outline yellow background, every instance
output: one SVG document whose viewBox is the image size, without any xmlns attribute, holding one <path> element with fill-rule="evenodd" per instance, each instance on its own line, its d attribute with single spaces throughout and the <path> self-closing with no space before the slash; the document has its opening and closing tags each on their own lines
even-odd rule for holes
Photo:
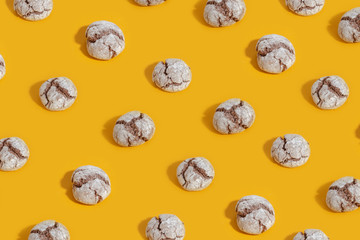
<svg viewBox="0 0 360 240">
<path fill-rule="evenodd" d="M 70 0 L 54 0 L 54 9 L 49 18 L 39 22 L 30 22 L 17 17 L 12 8 L 12 0 L 3 0 L 0 4 L 1 31 L 0 52 L 6 60 L 7 73 L 0 82 L 1 120 L 0 138 L 17 136 L 25 140 L 30 149 L 30 158 L 23 168 L 15 172 L 0 172 L 1 189 L 0 194 L 0 240 L 26 240 L 33 225 L 47 219 L 54 219 L 62 223 L 69 229 L 72 239 L 145 239 L 144 231 L 149 218 L 162 213 L 176 214 L 186 225 L 186 239 L 280 239 L 291 240 L 296 232 L 309 228 L 320 228 L 332 239 L 357 239 L 360 211 L 340 214 L 330 212 L 325 203 L 326 192 L 331 182 L 345 175 L 359 178 L 360 116 L 359 111 L 360 95 L 359 64 L 360 44 L 346 44 L 337 37 L 337 24 L 346 11 L 359 6 L 357 0 L 327 0 L 324 8 L 319 14 L 309 17 L 300 17 L 287 10 L 283 0 L 246 1 L 247 11 L 242 21 L 228 28 L 212 28 L 206 25 L 202 16 L 206 0 L 169 0 L 162 5 L 148 8 L 138 6 L 131 0 L 76 1 Z M 111 179 L 112 191 L 109 197 L 98 206 L 85 206 L 74 201 L 71 192 L 70 175 L 75 168 L 88 164 L 95 165 L 105 170 Z M 270 230 L 259 236 L 246 235 L 237 229 L 234 210 L 237 199 L 250 194 L 262 195 L 273 204 L 276 212 L 276 223 Z M 97 20 L 113 21 L 124 31 L 127 47 L 118 57 L 108 62 L 91 59 L 87 53 L 84 34 L 87 25 Z M 296 50 L 296 62 L 289 70 L 278 75 L 271 75 L 260 71 L 256 63 L 255 43 L 261 36 L 272 33 L 283 35 L 292 42 Z M 118 116 L 132 110 L 140 110 L 151 116 L 156 124 L 156 131 L 152 140 L 139 147 L 123 148 L 116 145 L 112 139 L 112 129 Z M 243 133 L 227 136 L 216 133 L 212 126 L 212 116 L 218 104 L 235 96 L 250 103 L 255 108 L 256 118 L 254 125 Z M 161 91 L 150 81 L 154 63 L 172 57 L 183 59 L 192 69 L 193 79 L 187 91 L 172 94 Z M 310 143 L 311 155 L 307 165 L 294 169 L 283 168 L 270 160 L 270 148 L 274 138 L 289 133 L 302 134 Z M 202 192 L 186 192 L 177 184 L 176 167 L 181 161 L 194 156 L 204 156 L 211 161 L 217 174 L 211 186 Z M 327 75 L 341 75 L 350 86 L 350 96 L 346 104 L 337 110 L 327 111 L 318 109 L 312 102 L 310 88 L 314 80 Z M 64 112 L 49 112 L 40 104 L 38 89 L 43 81 L 56 76 L 68 76 L 78 87 L 78 97 L 74 105 Z"/>
</svg>

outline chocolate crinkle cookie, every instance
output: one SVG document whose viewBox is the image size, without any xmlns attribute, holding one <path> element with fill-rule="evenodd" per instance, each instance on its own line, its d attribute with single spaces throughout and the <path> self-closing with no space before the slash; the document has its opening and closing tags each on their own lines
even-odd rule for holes
<svg viewBox="0 0 360 240">
<path fill-rule="evenodd" d="M 298 232 L 293 239 L 294 240 L 329 240 L 329 238 L 325 233 L 318 229 L 307 229 L 303 232 Z"/>
<path fill-rule="evenodd" d="M 315 14 L 321 11 L 325 3 L 325 0 L 285 0 L 286 4 L 290 10 L 299 15 L 306 16 L 314 15 Z"/>
<path fill-rule="evenodd" d="M 344 14 L 342 17 L 338 27 L 338 33 L 341 39 L 345 41 L 345 42 L 354 43 L 360 42 L 360 7 L 351 10 Z"/>
<path fill-rule="evenodd" d="M 36 21 L 44 19 L 49 16 L 53 8 L 53 1 L 51 0 L 14 0 L 14 9 L 19 16 L 27 20 L 34 21 Z"/>
<path fill-rule="evenodd" d="M 53 220 L 47 220 L 37 224 L 30 232 L 30 236 L 29 234 L 28 240 L 70 240 L 70 236 L 69 232 L 66 227 L 62 224 Z"/>
<path fill-rule="evenodd" d="M 184 224 L 177 216 L 170 214 L 162 214 L 157 217 L 153 217 L 148 223 L 146 230 L 146 237 L 150 240 L 180 240 L 184 239 L 185 233 L 185 229 Z"/>
<path fill-rule="evenodd" d="M 237 22 L 241 20 L 244 16 L 246 11 L 246 7 L 243 0 L 208 0 L 204 12 L 204 18 L 206 22 L 210 25 L 214 27 L 223 27 L 232 25 Z"/>
<path fill-rule="evenodd" d="M 0 78 L 1 80 L 4 76 L 6 72 L 6 68 L 4 58 L 3 59 L 2 55 L 0 55 Z"/>
<path fill-rule="evenodd" d="M 0 139 L 0 170 L 5 171 L 14 171 L 24 166 L 28 159 L 30 154 L 29 151 L 28 147 L 25 142 L 21 139 L 17 137 L 9 137 L 11 138 L 6 138 Z"/>
<path fill-rule="evenodd" d="M 142 6 L 153 6 L 158 5 L 166 1 L 167 0 L 134 0 L 136 3 Z"/>
</svg>

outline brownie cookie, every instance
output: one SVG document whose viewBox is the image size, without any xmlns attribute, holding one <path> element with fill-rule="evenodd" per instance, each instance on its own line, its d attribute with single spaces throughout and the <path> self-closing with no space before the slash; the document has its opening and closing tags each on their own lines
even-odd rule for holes
<svg viewBox="0 0 360 240">
<path fill-rule="evenodd" d="M 119 54 L 124 50 L 125 46 L 125 40 L 124 35 L 121 29 L 115 24 L 111 22 L 105 21 L 96 21 L 89 25 L 85 33 L 87 41 L 87 48 L 89 55 L 95 58 L 102 60 L 109 60 L 113 58 Z"/>
<path fill-rule="evenodd" d="M 343 105 L 346 101 L 349 95 L 349 88 L 346 83 L 341 77 L 333 75 L 334 76 L 329 76 L 320 78 L 313 84 L 311 89 L 312 97 L 314 102 L 319 108 L 324 109 L 335 109 Z"/>
<path fill-rule="evenodd" d="M 146 230 L 146 237 L 150 240 L 180 240 L 184 239 L 185 233 L 185 229 L 184 224 L 177 216 L 170 214 L 162 214 L 158 216 L 160 217 L 153 217 L 148 223 Z"/>
<path fill-rule="evenodd" d="M 279 73 L 283 72 L 288 69 L 294 64 L 295 60 L 295 50 L 291 42 L 286 38 L 282 36 L 275 34 L 266 35 L 259 39 L 256 46 L 258 67 L 264 71 L 270 73 Z"/>
<path fill-rule="evenodd" d="M 44 19 L 49 16 L 53 8 L 53 1 L 51 0 L 14 0 L 14 9 L 19 16 L 27 20 L 34 21 L 36 21 Z"/>
<path fill-rule="evenodd" d="M 236 206 L 237 220 L 237 224 L 240 230 L 246 233 L 251 234 L 260 234 L 266 231 L 272 227 L 275 222 L 275 214 L 273 206 L 265 198 L 258 196 L 254 195 L 250 195 L 244 197 L 239 200 Z"/>
<path fill-rule="evenodd" d="M 151 6 L 158 5 L 166 1 L 167 0 L 135 0 L 136 3 L 142 6 Z"/>
<path fill-rule="evenodd" d="M 208 0 L 204 12 L 204 18 L 206 22 L 210 25 L 214 27 L 223 27 L 232 25 L 237 22 L 241 20 L 244 16 L 246 11 L 246 7 L 243 0 Z"/>
<path fill-rule="evenodd" d="M 360 181 L 352 177 L 343 177 L 332 184 L 329 189 L 327 193 L 326 200 L 327 206 L 332 210 L 336 212 L 347 212 L 355 210 L 360 206 Z"/>
<path fill-rule="evenodd" d="M 290 10 L 299 15 L 306 16 L 314 15 L 315 14 L 321 11 L 325 3 L 325 0 L 285 0 L 286 4 Z"/>
<path fill-rule="evenodd" d="M 206 159 L 202 157 L 197 157 L 193 158 L 187 159 L 180 164 L 177 169 L 177 177 L 180 184 L 185 190 L 192 191 L 199 191 L 208 187 L 211 183 L 215 175 L 214 169 L 210 162 Z"/>
<path fill-rule="evenodd" d="M 233 98 L 226 101 L 219 105 L 217 108 L 213 118 L 213 125 L 216 130 L 222 134 L 230 134 L 237 133 L 241 132 L 250 127 L 253 123 L 255 119 L 255 114 L 254 110 L 250 104 L 237 98 Z"/>
<path fill-rule="evenodd" d="M 113 133 L 113 137 L 116 143 L 124 147 L 138 146 L 148 141 L 153 137 L 155 130 L 155 125 L 152 119 L 147 115 L 138 111 L 131 111 L 121 116 L 117 121 L 114 127 Z"/>
<path fill-rule="evenodd" d="M 29 150 L 25 142 L 21 139 L 17 137 L 9 137 L 11 138 L 6 138 L 0 139 L 0 170 L 5 171 L 13 171 L 19 169 L 24 166 L 27 161 L 29 157 Z"/>
<path fill-rule="evenodd" d="M 276 162 L 285 167 L 291 168 L 300 166 L 306 163 L 310 155 L 310 148 L 309 144 L 302 136 L 295 134 L 287 134 L 283 137 L 278 137 L 274 142 L 271 149 L 271 155 Z"/>
<path fill-rule="evenodd" d="M 85 204 L 92 205 L 99 203 L 108 197 L 111 191 L 111 187 L 110 180 L 107 174 L 101 169 L 94 166 L 89 165 L 83 166 L 78 168 L 73 172 L 71 180 L 73 185 L 72 190 L 75 199 L 80 202 Z"/>
<path fill-rule="evenodd" d="M 32 229 L 28 238 L 28 240 L 70 240 L 70 236 L 69 232 L 65 226 L 60 223 L 53 220 L 47 220 L 38 224 Z"/>
<path fill-rule="evenodd" d="M 6 68 L 4 59 L 0 53 L 0 78 L 1 80 L 4 76 L 6 72 Z"/>
<path fill-rule="evenodd" d="M 301 232 L 297 233 L 293 239 L 294 240 L 329 240 L 329 237 L 326 236 L 325 233 L 320 230 L 316 229 L 307 229 L 303 232 Z"/>
<path fill-rule="evenodd" d="M 342 39 L 346 42 L 355 43 L 360 42 L 360 7 L 351 10 L 344 14 L 342 17 L 338 27 L 338 33 L 341 39 Z"/>
<path fill-rule="evenodd" d="M 192 78 L 192 74 L 190 68 L 185 62 L 180 59 L 171 58 L 166 60 L 163 62 L 159 62 L 155 67 L 152 75 L 152 79 L 156 86 L 165 91 L 170 92 L 178 92 L 183 90 L 187 88 L 190 83 Z"/>
<path fill-rule="evenodd" d="M 66 109 L 70 107 L 74 103 L 77 96 L 77 90 L 75 86 L 71 80 L 65 77 L 59 77 L 55 78 L 52 78 L 43 83 L 40 88 L 39 93 L 42 104 L 50 111 L 61 111 Z"/>
</svg>

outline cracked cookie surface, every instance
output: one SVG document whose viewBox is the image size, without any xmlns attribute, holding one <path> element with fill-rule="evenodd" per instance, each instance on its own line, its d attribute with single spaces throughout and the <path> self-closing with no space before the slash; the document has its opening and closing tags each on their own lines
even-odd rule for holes
<svg viewBox="0 0 360 240">
<path fill-rule="evenodd" d="M 259 196 L 254 195 L 250 195 L 244 197 L 239 200 L 236 206 L 237 220 L 237 224 L 240 230 L 246 233 L 251 234 L 260 234 L 266 231 L 272 227 L 275 222 L 275 214 L 274 209 L 270 202 L 264 198 Z"/>
<path fill-rule="evenodd" d="M 187 64 L 181 59 L 169 58 L 163 62 L 159 62 L 155 67 L 152 74 L 152 79 L 156 86 L 165 91 L 170 92 L 178 92 L 183 90 L 187 88 L 191 82 L 192 76 L 191 70 Z"/>
<path fill-rule="evenodd" d="M 346 41 L 344 42 L 355 43 L 360 42 L 360 7 L 351 10 L 344 14 L 342 17 L 338 27 L 338 34 L 342 40 Z"/>
<path fill-rule="evenodd" d="M 217 108 L 213 118 L 213 125 L 216 130 L 222 134 L 232 134 L 241 132 L 250 127 L 253 123 L 255 119 L 255 114 L 254 110 L 250 104 L 237 98 L 233 98 L 226 101 L 220 104 Z"/>
<path fill-rule="evenodd" d="M 329 188 L 326 198 L 326 202 L 328 207 L 332 210 L 336 212 L 347 212 L 355 210 L 360 206 L 360 181 L 357 179 L 347 176 L 349 177 L 344 177 L 334 182 Z"/>
<path fill-rule="evenodd" d="M 19 16 L 27 20 L 34 21 L 36 21 L 44 19 L 49 16 L 53 8 L 53 1 L 51 0 L 14 0 L 14 9 Z"/>
<path fill-rule="evenodd" d="M 343 105 L 346 101 L 349 95 L 349 88 L 345 81 L 341 77 L 333 75 L 334 76 L 329 76 L 320 78 L 313 84 L 311 89 L 312 97 L 314 102 L 319 108 L 324 109 L 335 109 Z"/>
<path fill-rule="evenodd" d="M 115 57 L 123 51 L 125 47 L 125 38 L 123 33 L 121 29 L 115 24 L 111 22 L 107 21 L 96 21 L 89 25 L 85 33 L 87 41 L 87 50 L 89 55 L 97 59 L 104 60 L 109 60 Z"/>
<path fill-rule="evenodd" d="M 177 169 L 177 177 L 180 184 L 185 190 L 192 191 L 199 191 L 204 189 L 210 185 L 215 175 L 214 169 L 211 163 L 206 159 L 202 157 L 191 158 L 187 159 L 180 164 Z"/>
<path fill-rule="evenodd" d="M 266 35 L 259 39 L 256 46 L 257 56 L 257 60 L 259 68 L 262 70 L 269 73 L 279 73 L 283 72 L 291 67 L 294 63 L 296 58 L 295 55 L 295 50 L 291 42 L 286 38 L 282 36 L 275 34 L 269 34 L 271 35 Z"/>
<path fill-rule="evenodd" d="M 77 90 L 75 86 L 71 80 L 65 77 L 59 77 L 55 78 L 52 78 L 43 83 L 40 88 L 39 93 L 42 104 L 50 111 L 61 111 L 66 109 L 70 107 L 74 103 L 77 96 Z"/>
<path fill-rule="evenodd" d="M 78 168 L 73 172 L 71 180 L 73 185 L 72 190 L 74 198 L 78 201 L 85 204 L 90 205 L 94 205 L 101 202 L 108 197 L 111 191 L 111 187 L 110 180 L 107 174 L 101 169 L 94 166 L 89 165 L 83 166 Z"/>
<path fill-rule="evenodd" d="M 321 11 L 325 3 L 325 0 L 285 0 L 286 4 L 290 10 L 299 15 L 306 16 L 314 15 L 315 14 Z"/>
<path fill-rule="evenodd" d="M 328 238 L 325 233 L 318 229 L 307 229 L 303 232 L 298 232 L 293 239 L 294 240 L 329 240 L 329 236 Z"/>
<path fill-rule="evenodd" d="M 28 240 L 70 240 L 70 236 L 69 232 L 66 227 L 62 224 L 53 220 L 46 220 L 36 225 L 30 232 L 30 234 Z"/>
<path fill-rule="evenodd" d="M 136 3 L 142 6 L 153 6 L 158 5 L 166 1 L 167 0 L 134 0 Z"/>
<path fill-rule="evenodd" d="M 114 127 L 113 132 L 113 137 L 116 143 L 124 147 L 138 146 L 148 141 L 153 137 L 155 130 L 155 125 L 153 121 L 147 114 L 136 111 L 131 111 L 121 116 L 117 121 Z"/>
<path fill-rule="evenodd" d="M 13 171 L 19 169 L 24 166 L 27 161 L 29 157 L 29 151 L 28 147 L 25 142 L 21 139 L 17 137 L 11 137 L 9 138 L 4 138 L 0 140 L 0 169 L 3 171 Z"/>
<path fill-rule="evenodd" d="M 208 0 L 206 6 L 204 10 L 204 18 L 206 22 L 210 25 L 214 27 L 223 27 L 232 25 L 237 22 L 241 20 L 244 16 L 246 11 L 246 7 L 243 0 Z"/>
<path fill-rule="evenodd" d="M 4 76 L 6 72 L 6 67 L 4 59 L 1 54 L 0 57 L 0 78 L 1 80 Z"/>
<path fill-rule="evenodd" d="M 291 168 L 300 166 L 306 163 L 310 155 L 310 148 L 309 144 L 302 136 L 295 134 L 287 134 L 283 137 L 278 137 L 274 142 L 271 149 L 271 155 L 274 160 L 282 166 Z"/>
<path fill-rule="evenodd" d="M 177 216 L 170 214 L 162 214 L 158 216 L 160 217 L 153 217 L 148 223 L 146 230 L 146 237 L 150 240 L 180 240 L 184 239 L 185 233 L 185 229 L 184 224 Z"/>
</svg>

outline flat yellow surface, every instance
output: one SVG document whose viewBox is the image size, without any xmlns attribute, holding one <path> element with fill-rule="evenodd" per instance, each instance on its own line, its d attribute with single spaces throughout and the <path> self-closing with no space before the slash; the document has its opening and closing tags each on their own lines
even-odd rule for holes
<svg viewBox="0 0 360 240">
<path fill-rule="evenodd" d="M 337 25 L 343 13 L 360 5 L 357 0 L 327 0 L 324 8 L 319 14 L 309 17 L 300 17 L 287 10 L 283 0 L 247 0 L 247 13 L 242 21 L 230 27 L 218 29 L 207 26 L 202 17 L 206 0 L 169 0 L 158 7 L 138 7 L 132 0 L 77 1 L 69 0 L 54 0 L 54 9 L 49 18 L 39 22 L 30 22 L 17 17 L 12 8 L 12 0 L 3 0 L 0 4 L 1 31 L 0 52 L 6 60 L 7 74 L 0 82 L 1 122 L 0 138 L 15 136 L 22 138 L 30 147 L 30 158 L 23 168 L 15 172 L 0 172 L 0 212 L 0 240 L 25 240 L 34 224 L 47 219 L 54 219 L 62 223 L 69 229 L 72 239 L 145 239 L 145 228 L 149 218 L 162 213 L 174 213 L 185 223 L 187 240 L 210 239 L 280 239 L 291 240 L 296 232 L 309 228 L 320 228 L 332 239 L 358 239 L 360 210 L 341 214 L 330 212 L 325 203 L 326 192 L 332 181 L 344 176 L 360 177 L 360 115 L 359 111 L 360 97 L 359 64 L 360 44 L 346 44 L 337 37 Z M 250 194 L 262 195 L 274 205 L 277 223 L 270 230 L 259 236 L 246 235 L 237 229 L 234 210 L 237 199 Z M 90 164 L 105 169 L 111 179 L 112 191 L 107 200 L 96 206 L 86 206 L 78 203 L 72 198 L 70 176 L 75 168 Z M 97 20 L 113 21 L 124 31 L 127 47 L 118 57 L 108 62 L 91 59 L 87 53 L 84 34 L 87 25 Z M 297 59 L 293 67 L 278 76 L 261 72 L 256 63 L 255 43 L 261 36 L 273 33 L 284 35 L 294 44 Z M 156 131 L 152 140 L 139 147 L 125 148 L 117 146 L 112 139 L 112 130 L 118 116 L 132 110 L 140 110 L 151 116 L 156 124 Z M 220 135 L 212 128 L 212 118 L 217 105 L 234 96 L 243 99 L 254 107 L 256 114 L 255 124 L 244 132 L 234 135 Z M 156 62 L 172 57 L 183 59 L 192 69 L 193 79 L 187 91 L 172 94 L 161 91 L 151 82 L 151 74 Z M 311 156 L 307 164 L 294 170 L 279 166 L 270 159 L 270 148 L 274 138 L 289 133 L 301 134 L 310 142 Z M 62 112 L 49 112 L 41 104 L 37 93 L 42 81 L 58 76 L 68 76 L 78 87 L 78 98 L 72 107 Z M 204 156 L 212 162 L 217 175 L 210 187 L 201 192 L 186 192 L 177 183 L 176 168 L 181 161 L 194 156 Z M 327 111 L 318 109 L 312 102 L 310 88 L 315 79 L 329 75 L 341 75 L 350 86 L 350 96 L 346 104 L 336 110 Z"/>
</svg>

